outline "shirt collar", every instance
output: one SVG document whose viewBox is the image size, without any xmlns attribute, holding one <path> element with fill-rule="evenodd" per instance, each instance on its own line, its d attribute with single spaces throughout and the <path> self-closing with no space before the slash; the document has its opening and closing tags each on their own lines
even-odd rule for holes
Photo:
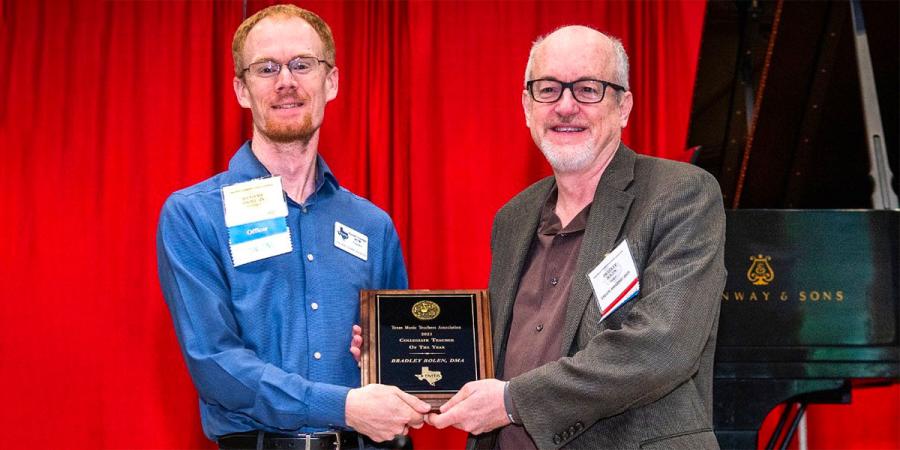
<svg viewBox="0 0 900 450">
<path fill-rule="evenodd" d="M 251 142 L 249 139 L 241 146 L 229 162 L 229 171 L 233 172 L 243 179 L 253 179 L 267 177 L 272 175 L 257 158 L 252 151 L 251 146 Z M 317 154 L 316 175 L 316 192 L 319 192 L 327 182 L 329 188 L 336 190 L 340 185 L 321 155 Z"/>
<path fill-rule="evenodd" d="M 538 233 L 548 235 L 553 235 L 561 233 L 571 233 L 580 232 L 585 230 L 592 203 L 587 204 L 563 229 L 560 219 L 555 212 L 555 208 L 558 197 L 558 188 L 554 185 L 548 194 L 547 199 L 542 207 L 540 223 L 538 227 Z"/>
</svg>

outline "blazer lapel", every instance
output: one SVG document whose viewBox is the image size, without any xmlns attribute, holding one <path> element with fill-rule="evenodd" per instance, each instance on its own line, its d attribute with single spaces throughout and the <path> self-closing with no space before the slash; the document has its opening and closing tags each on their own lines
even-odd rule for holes
<svg viewBox="0 0 900 450">
<path fill-rule="evenodd" d="M 634 198 L 632 194 L 625 191 L 633 179 L 636 154 L 621 143 L 609 166 L 601 177 L 595 194 L 578 258 L 568 302 L 562 340 L 562 355 L 567 355 L 574 339 L 586 307 L 592 295 L 592 288 L 586 274 L 599 264 L 605 256 L 617 244 L 616 240 L 621 230 Z"/>
<path fill-rule="evenodd" d="M 498 378 L 502 373 L 505 345 L 513 306 L 526 259 L 539 223 L 541 209 L 554 182 L 553 178 L 547 178 L 522 201 L 521 211 L 515 222 L 497 230 L 496 248 L 492 249 L 497 261 L 505 261 L 508 265 L 496 274 L 492 273 L 491 301 L 495 315 L 492 319 L 493 325 L 493 349 Z"/>
</svg>

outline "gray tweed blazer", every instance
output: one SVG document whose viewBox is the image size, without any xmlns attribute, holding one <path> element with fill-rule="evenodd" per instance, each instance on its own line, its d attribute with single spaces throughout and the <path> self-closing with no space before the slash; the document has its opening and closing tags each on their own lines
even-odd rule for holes
<svg viewBox="0 0 900 450">
<path fill-rule="evenodd" d="M 721 294 L 725 285 L 724 249 L 725 221 L 720 187 L 711 175 L 691 165 L 639 155 L 622 144 L 598 184 L 578 260 L 567 308 L 562 340 L 564 357 L 511 379 L 509 389 L 523 424 L 540 449 L 570 448 L 577 449 L 632 448 L 686 449 L 719 448 L 712 430 L 712 371 Z M 538 224 L 541 207 L 555 181 L 549 176 L 526 189 L 501 208 L 495 218 L 491 238 L 492 258 L 489 288 L 491 299 L 496 377 L 502 379 L 505 346 L 520 275 Z M 639 274 L 640 294 L 602 321 L 587 275 L 622 240 L 626 238 Z M 470 438 L 469 448 L 493 448 L 497 431 Z"/>
</svg>

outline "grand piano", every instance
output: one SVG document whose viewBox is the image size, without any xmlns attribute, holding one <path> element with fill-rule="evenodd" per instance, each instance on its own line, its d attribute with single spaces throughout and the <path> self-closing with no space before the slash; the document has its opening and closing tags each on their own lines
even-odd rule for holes
<svg viewBox="0 0 900 450">
<path fill-rule="evenodd" d="M 794 1 L 735 0 L 708 2 L 688 137 L 695 163 L 717 176 L 725 200 L 727 221 L 726 262 L 728 278 L 722 301 L 714 384 L 714 423 L 721 448 L 754 449 L 763 442 L 767 448 L 786 447 L 808 403 L 850 403 L 852 386 L 900 383 L 900 212 L 897 208 L 898 173 L 898 48 L 900 28 L 898 2 L 870 1 Z M 762 421 L 775 406 L 787 403 L 773 436 L 757 437 Z"/>
</svg>

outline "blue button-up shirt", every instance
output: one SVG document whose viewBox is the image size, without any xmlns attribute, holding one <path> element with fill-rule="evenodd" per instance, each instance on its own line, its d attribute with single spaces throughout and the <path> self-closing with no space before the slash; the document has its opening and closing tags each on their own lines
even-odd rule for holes
<svg viewBox="0 0 900 450">
<path fill-rule="evenodd" d="M 345 401 L 349 389 L 360 385 L 360 371 L 350 352 L 351 327 L 359 319 L 359 289 L 404 289 L 408 282 L 397 233 L 388 215 L 368 201 L 341 187 L 321 157 L 317 158 L 316 191 L 303 206 L 287 198 L 292 252 L 234 267 L 231 259 L 221 193 L 221 187 L 271 175 L 252 153 L 249 141 L 231 159 L 228 170 L 203 182 L 172 194 L 163 206 L 158 229 L 158 267 L 160 280 L 187 366 L 199 394 L 201 418 L 205 434 L 212 440 L 229 433 L 252 430 L 280 432 L 310 432 L 345 426 Z M 366 261 L 334 246 L 335 221 L 368 236 L 368 256 Z"/>
</svg>

